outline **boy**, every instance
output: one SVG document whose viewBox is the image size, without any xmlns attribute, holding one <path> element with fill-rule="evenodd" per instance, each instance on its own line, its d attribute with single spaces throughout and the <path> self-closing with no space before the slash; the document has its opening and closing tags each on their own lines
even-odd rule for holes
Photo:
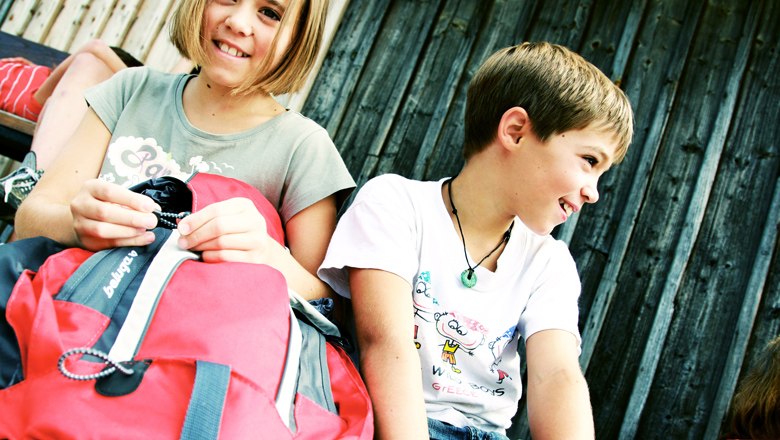
<svg viewBox="0 0 780 440">
<path fill-rule="evenodd" d="M 612 164 L 623 159 L 633 134 L 632 110 L 625 94 L 594 66 L 564 47 L 546 43 L 526 43 L 498 51 L 481 66 L 470 83 L 467 97 L 464 146 L 465 165 L 456 177 L 433 182 L 412 181 L 396 175 L 379 176 L 367 182 L 339 223 L 318 274 L 340 294 L 352 298 L 363 374 L 374 404 L 376 427 L 379 438 L 504 438 L 522 393 L 518 340 L 525 338 L 528 379 L 528 415 L 533 438 L 594 438 L 594 429 L 587 385 L 579 367 L 578 299 L 580 284 L 575 264 L 565 245 L 548 234 L 585 204 L 598 201 L 597 180 Z"/>
</svg>

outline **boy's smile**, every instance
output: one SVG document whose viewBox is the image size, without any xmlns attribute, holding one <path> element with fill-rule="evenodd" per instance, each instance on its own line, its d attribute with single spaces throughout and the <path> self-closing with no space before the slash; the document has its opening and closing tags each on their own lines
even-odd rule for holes
<svg viewBox="0 0 780 440">
<path fill-rule="evenodd" d="M 529 133 L 520 140 L 520 148 L 514 152 L 513 168 L 514 182 L 512 186 L 518 201 L 518 215 L 527 226 L 536 233 L 542 235 L 549 234 L 554 227 L 564 222 L 573 214 L 579 211 L 585 203 L 595 203 L 599 198 L 597 187 L 598 179 L 612 164 L 617 145 L 611 134 L 594 128 L 587 128 L 579 130 L 572 130 L 551 136 L 546 142 L 541 142 L 535 134 Z"/>
</svg>

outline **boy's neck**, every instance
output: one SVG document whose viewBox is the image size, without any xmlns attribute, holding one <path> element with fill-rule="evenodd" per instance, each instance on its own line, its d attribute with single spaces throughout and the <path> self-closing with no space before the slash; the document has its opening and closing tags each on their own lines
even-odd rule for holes
<svg viewBox="0 0 780 440">
<path fill-rule="evenodd" d="M 442 188 L 442 196 L 455 228 L 458 229 L 455 216 L 452 212 L 452 203 L 449 197 L 450 190 L 456 207 L 469 254 L 473 258 L 480 258 L 493 248 L 509 227 L 515 216 L 504 210 L 501 189 L 492 179 L 488 168 L 484 168 L 482 164 L 472 162 L 465 166 L 455 178 Z"/>
</svg>

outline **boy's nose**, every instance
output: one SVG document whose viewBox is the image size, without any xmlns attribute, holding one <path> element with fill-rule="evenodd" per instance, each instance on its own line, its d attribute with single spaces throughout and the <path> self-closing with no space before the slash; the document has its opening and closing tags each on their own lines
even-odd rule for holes
<svg viewBox="0 0 780 440">
<path fill-rule="evenodd" d="M 586 203 L 592 203 L 590 204 L 596 203 L 599 199 L 599 193 L 597 187 L 597 182 L 593 182 L 592 184 L 588 184 L 583 187 L 581 193 Z"/>
</svg>

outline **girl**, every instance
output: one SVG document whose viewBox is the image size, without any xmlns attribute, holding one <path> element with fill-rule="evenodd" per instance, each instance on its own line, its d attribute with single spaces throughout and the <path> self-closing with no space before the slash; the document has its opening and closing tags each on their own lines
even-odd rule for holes
<svg viewBox="0 0 780 440">
<path fill-rule="evenodd" d="M 278 210 L 285 228 L 289 251 L 268 237 L 263 219 L 249 200 L 236 198 L 212 205 L 183 219 L 178 226 L 181 247 L 201 252 L 204 261 L 240 261 L 270 264 L 282 272 L 293 289 L 308 299 L 329 295 L 329 289 L 313 275 L 322 259 L 335 226 L 337 206 L 355 185 L 326 131 L 311 120 L 282 107 L 272 95 L 295 91 L 301 86 L 313 64 L 319 47 L 327 8 L 326 0 L 185 0 L 180 2 L 172 22 L 171 40 L 184 56 L 202 67 L 198 76 L 165 74 L 145 68 L 126 69 L 86 93 L 90 109 L 56 163 L 52 165 L 17 213 L 16 225 L 19 238 L 44 235 L 69 245 L 95 250 L 111 247 L 148 245 L 155 238 L 149 230 L 158 223 L 153 211 L 159 209 L 151 199 L 126 189 L 129 185 L 165 174 L 185 179 L 194 171 L 219 173 L 248 182 L 259 189 Z"/>
</svg>

